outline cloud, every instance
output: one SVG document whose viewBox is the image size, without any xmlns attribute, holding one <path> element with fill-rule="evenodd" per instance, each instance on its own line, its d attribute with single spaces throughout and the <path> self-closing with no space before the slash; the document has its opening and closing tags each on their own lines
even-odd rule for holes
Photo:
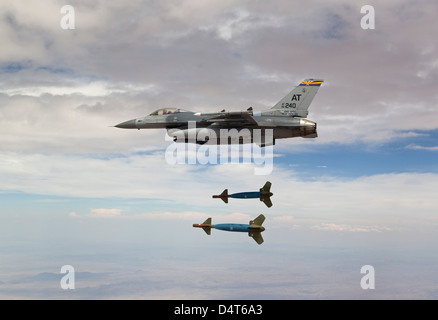
<svg viewBox="0 0 438 320">
<path fill-rule="evenodd" d="M 171 211 L 149 211 L 145 212 L 139 211 L 132 211 L 132 209 L 127 210 L 115 208 L 110 209 L 106 208 L 95 208 L 84 214 L 79 214 L 75 212 L 69 212 L 68 217 L 75 219 L 80 218 L 85 219 L 90 218 L 94 219 L 99 218 L 107 219 L 108 218 L 114 219 L 133 220 L 174 221 L 190 221 L 193 223 L 201 223 L 209 217 L 214 217 L 215 222 L 220 223 L 224 222 L 229 223 L 247 223 L 255 217 L 248 214 L 239 212 L 212 214 L 208 212 L 196 211 L 183 211 L 179 210 Z M 277 217 L 276 220 L 282 220 L 282 217 Z"/>
<path fill-rule="evenodd" d="M 120 209 L 110 209 L 102 208 L 98 208 L 96 209 L 92 209 L 88 215 L 86 216 L 93 218 L 111 218 L 120 217 L 122 214 L 122 210 Z"/>
<path fill-rule="evenodd" d="M 99 198 L 105 199 L 108 204 L 86 214 L 77 207 L 69 208 L 70 216 L 78 216 L 150 219 L 182 219 L 199 222 L 210 216 L 226 222 L 247 222 L 265 209 L 264 204 L 256 199 L 230 199 L 229 205 L 211 197 L 228 187 L 230 193 L 257 190 L 266 182 L 267 177 L 254 175 L 253 164 L 206 165 L 168 165 L 160 152 L 146 153 L 108 156 L 32 154 L 0 153 L 0 189 L 4 192 L 22 193 L 81 198 L 86 203 L 86 199 Z M 272 182 L 273 206 L 266 214 L 272 214 L 276 226 L 283 223 L 306 229 L 316 226 L 321 230 L 333 222 L 336 226 L 353 226 L 349 230 L 366 226 L 378 226 L 407 228 L 409 224 L 422 225 L 432 221 L 438 206 L 435 191 L 438 187 L 437 173 L 402 173 L 380 174 L 350 178 L 330 176 L 326 175 L 312 179 L 299 175 L 288 167 L 277 164 L 268 179 Z M 128 204 L 135 199 L 142 200 L 142 206 Z M 123 202 L 115 204 L 115 198 Z M 238 211 L 246 216 L 237 216 Z"/>
<path fill-rule="evenodd" d="M 437 47 L 430 31 L 436 29 L 438 21 L 433 13 L 437 5 L 431 1 L 378 3 L 375 8 L 378 19 L 375 30 L 360 29 L 360 6 L 339 0 L 328 3 L 321 0 L 308 1 L 305 5 L 284 1 L 275 4 L 234 1 L 214 1 L 207 4 L 185 0 L 177 3 L 165 2 L 75 2 L 76 30 L 60 29 L 60 4 L 55 1 L 39 1 L 28 4 L 13 2 L 3 4 L 0 20 L 0 39 L 8 44 L 0 53 L 0 191 L 76 197 L 133 198 L 145 199 L 156 206 L 149 212 L 128 210 L 117 216 L 151 214 L 162 204 L 172 207 L 164 212 L 184 212 L 191 218 L 210 214 L 201 209 L 212 205 L 211 195 L 231 186 L 237 191 L 256 190 L 266 181 L 254 175 L 254 164 L 200 165 L 170 165 L 164 160 L 165 130 L 124 130 L 107 127 L 151 112 L 162 107 L 178 107 L 196 111 L 243 110 L 250 106 L 257 110 L 270 108 L 305 77 L 313 76 L 325 79 L 310 109 L 309 118 L 318 122 L 318 138 L 311 141 L 304 139 L 290 139 L 278 142 L 275 148 L 282 161 L 296 163 L 289 153 L 301 150 L 316 150 L 322 145 L 377 145 L 399 140 L 425 137 L 424 130 L 437 130 L 436 109 L 438 98 L 434 85 L 438 77 L 436 58 Z M 285 218 L 293 212 L 295 225 L 303 224 L 302 213 L 310 220 L 332 213 L 342 219 L 352 213 L 360 212 L 386 225 L 378 216 L 397 207 L 403 216 L 419 207 L 431 212 L 437 205 L 431 190 L 436 189 L 436 173 L 379 174 L 351 179 L 317 175 L 308 180 L 298 177 L 297 167 L 283 167 L 276 162 L 277 152 L 274 156 L 274 169 L 269 176 L 274 188 L 273 202 Z M 236 211 L 244 212 L 245 205 L 258 210 L 260 203 L 233 201 Z M 435 147 L 416 142 L 406 149 L 435 151 Z M 327 221 L 318 221 L 312 225 L 320 226 Z M 219 206 L 214 208 L 215 213 L 225 208 Z M 75 207 L 70 212 L 80 212 Z"/>
<path fill-rule="evenodd" d="M 410 144 L 405 147 L 406 149 L 419 150 L 434 151 L 438 151 L 438 146 L 422 146 L 414 144 Z"/>
<path fill-rule="evenodd" d="M 166 212 L 151 212 L 135 214 L 131 216 L 131 218 L 138 219 L 164 220 L 187 220 L 192 221 L 198 223 L 202 222 L 209 217 L 211 217 L 211 214 L 204 212 L 185 211 L 181 212 L 180 211 L 176 212 L 164 211 Z M 246 222 L 255 217 L 253 217 L 244 213 L 234 212 L 230 214 L 215 214 L 213 219 L 219 222 L 225 219 L 225 222 L 248 223 Z"/>
<path fill-rule="evenodd" d="M 81 217 L 75 212 L 70 212 L 69 215 L 69 217 L 74 218 L 76 218 Z"/>
<path fill-rule="evenodd" d="M 146 139 L 152 144 L 158 135 L 162 141 L 163 134 L 152 131 L 134 135 L 106 128 L 119 122 L 149 113 L 163 106 L 175 106 L 197 111 L 238 110 L 251 106 L 258 110 L 270 107 L 305 77 L 318 76 L 326 79 L 311 107 L 309 117 L 318 122 L 319 135 L 316 144 L 340 143 L 344 144 L 385 142 L 405 138 L 404 132 L 437 129 L 434 107 L 438 98 L 432 85 L 438 76 L 435 54 L 437 48 L 429 35 L 437 22 L 433 14 L 435 5 L 427 0 L 415 6 L 409 2 L 375 4 L 376 15 L 381 18 L 375 30 L 361 30 L 360 25 L 360 6 L 344 1 L 309 1 L 305 6 L 281 1 L 274 6 L 268 4 L 231 1 L 212 1 L 208 6 L 187 0 L 176 3 L 151 2 L 126 4 L 116 0 L 110 4 L 100 1 L 91 4 L 81 1 L 75 2 L 76 30 L 60 29 L 60 5 L 55 1 L 38 1 L 32 4 L 4 3 L 0 36 L 8 45 L 0 54 L 0 117 L 2 146 L 7 150 L 30 150 L 36 152 L 51 150 L 80 152 L 111 151 L 104 140 L 110 138 L 115 149 L 132 149 Z M 309 143 L 301 139 L 278 143 L 288 149 L 291 145 Z M 129 20 L 117 18 L 124 15 L 129 16 Z"/>
<path fill-rule="evenodd" d="M 295 222 L 296 219 L 292 216 L 285 215 L 283 216 L 277 216 L 273 218 L 273 221 L 277 221 L 282 223 L 286 223 Z"/>
<path fill-rule="evenodd" d="M 342 224 L 324 223 L 323 224 L 317 225 L 311 227 L 312 230 L 335 231 L 348 232 L 376 232 L 391 231 L 391 228 L 383 226 L 354 226 Z"/>
<path fill-rule="evenodd" d="M 241 298 L 368 298 L 358 293 L 359 265 L 368 257 L 377 266 L 379 277 L 390 290 L 375 293 L 380 297 L 435 297 L 436 290 L 430 280 L 434 273 L 431 252 L 435 252 L 438 176 L 434 169 L 406 168 L 401 164 L 405 159 L 388 144 L 394 140 L 409 150 L 432 151 L 423 155 L 432 156 L 436 148 L 425 131 L 438 129 L 437 113 L 438 47 L 433 30 L 438 30 L 437 5 L 433 0 L 375 2 L 376 30 L 362 30 L 360 5 L 344 0 L 310 0 L 305 2 L 216 0 L 205 2 L 193 0 L 167 1 L 74 1 L 76 30 L 63 30 L 60 26 L 62 4 L 55 0 L 36 0 L 31 2 L 9 1 L 0 4 L 0 104 L 0 191 L 5 200 L 1 226 L 10 250 L 5 251 L 6 267 L 1 297 L 110 298 Z M 317 121 L 319 138 L 279 140 L 275 146 L 274 169 L 269 177 L 254 175 L 254 164 L 170 165 L 163 156 L 167 145 L 165 130 L 123 130 L 109 126 L 147 114 L 159 108 L 174 107 L 203 112 L 270 108 L 307 76 L 326 79 L 310 107 L 309 119 Z M 374 171 L 372 163 L 350 163 L 370 166 L 369 176 L 344 177 L 326 174 L 336 169 L 336 160 L 323 170 L 325 162 L 304 177 L 300 150 L 311 151 L 317 158 L 323 146 L 383 146 L 384 155 L 410 172 Z M 246 223 L 261 213 L 267 216 L 264 246 L 258 246 L 245 235 L 217 233 L 207 239 L 190 226 L 212 216 L 214 223 Z M 230 192 L 257 191 L 269 179 L 272 183 L 273 207 L 268 209 L 257 199 L 231 199 L 228 204 L 210 197 L 228 187 Z M 68 297 L 61 291 L 56 273 L 65 262 L 80 266 L 77 289 Z M 37 201 L 40 194 L 63 202 Z M 80 279 L 81 271 L 91 272 L 87 282 Z M 261 251 L 267 250 L 257 264 L 247 265 L 259 257 Z M 351 266 L 356 274 L 351 283 L 344 281 L 352 273 Z M 208 247 L 215 255 L 198 254 Z M 261 278 L 263 290 L 252 280 Z M 409 282 L 397 280 L 413 274 Z M 31 216 L 28 212 L 30 205 L 36 204 Z M 25 212 L 22 219 L 16 219 L 19 211 Z M 418 274 L 424 274 L 424 282 L 418 281 Z M 120 253 L 121 262 L 112 259 Z M 21 279 L 24 274 L 38 276 Z M 36 246 L 42 255 L 34 255 Z M 212 265 L 216 276 L 212 281 Z"/>
</svg>

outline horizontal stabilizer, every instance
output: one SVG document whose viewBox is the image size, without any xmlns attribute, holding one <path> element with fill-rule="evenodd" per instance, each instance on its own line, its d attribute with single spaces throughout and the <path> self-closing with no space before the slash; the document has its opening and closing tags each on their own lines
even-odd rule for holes
<svg viewBox="0 0 438 320">
<path fill-rule="evenodd" d="M 263 236 L 262 238 L 261 232 L 249 232 L 248 235 L 254 239 L 259 245 L 263 243 L 264 241 Z"/>
<path fill-rule="evenodd" d="M 273 204 L 272 203 L 270 199 L 270 197 L 266 196 L 267 197 L 263 197 L 262 200 L 268 208 L 272 207 Z"/>
</svg>

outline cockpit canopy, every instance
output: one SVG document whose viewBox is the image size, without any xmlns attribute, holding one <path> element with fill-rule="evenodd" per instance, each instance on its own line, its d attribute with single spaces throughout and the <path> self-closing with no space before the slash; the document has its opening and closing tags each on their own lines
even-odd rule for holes
<svg viewBox="0 0 438 320">
<path fill-rule="evenodd" d="M 187 112 L 189 111 L 187 111 L 182 109 L 174 108 L 163 108 L 155 111 L 150 114 L 149 115 L 149 116 L 164 115 L 169 115 L 174 113 Z"/>
</svg>

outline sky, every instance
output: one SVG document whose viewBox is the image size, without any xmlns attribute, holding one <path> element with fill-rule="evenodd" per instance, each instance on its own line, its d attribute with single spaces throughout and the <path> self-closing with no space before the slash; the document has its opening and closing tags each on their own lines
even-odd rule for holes
<svg viewBox="0 0 438 320">
<path fill-rule="evenodd" d="M 438 299 L 438 197 L 438 90 L 438 43 L 436 39 L 438 4 L 434 1 L 369 1 L 362 4 L 344 0 L 274 1 L 213 0 L 208 2 L 190 0 L 168 1 L 16 1 L 0 3 L 0 176 L 0 299 L 267 299 L 272 300 L 323 299 Z M 196 112 L 239 111 L 252 107 L 255 111 L 268 110 L 305 78 L 325 79 L 310 107 L 308 119 L 318 123 L 318 138 L 277 139 L 275 147 L 240 149 L 240 162 L 170 163 L 168 151 L 175 146 L 163 130 L 125 130 L 113 127 L 118 123 L 148 114 L 159 108 L 175 107 Z M 262 246 L 245 234 L 213 230 L 210 236 L 191 226 L 211 217 L 214 223 L 246 223 L 262 213 L 265 217 Z M 211 197 L 227 188 L 229 192 L 256 191 L 267 181 L 272 182 L 272 208 L 257 200 L 230 199 L 228 204 Z M 374 7 L 375 29 L 363 29 L 361 7 L 366 4 Z M 75 289 L 62 289 L 62 266 L 73 266 Z M 362 266 L 373 266 L 375 289 L 362 289 Z M 184 146 L 192 154 L 199 154 L 200 146 Z M 75 13 L 60 10 L 69 4 Z M 262 174 L 256 169 L 271 163 Z"/>
</svg>

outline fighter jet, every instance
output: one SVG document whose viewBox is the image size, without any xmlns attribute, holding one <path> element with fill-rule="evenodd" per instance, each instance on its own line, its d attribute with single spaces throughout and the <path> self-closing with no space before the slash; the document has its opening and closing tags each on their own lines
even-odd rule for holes
<svg viewBox="0 0 438 320">
<path fill-rule="evenodd" d="M 169 136 L 176 142 L 204 144 L 232 144 L 255 143 L 261 147 L 275 145 L 275 139 L 299 137 L 308 138 L 317 138 L 316 123 L 307 119 L 308 109 L 323 81 L 322 79 L 305 79 L 289 93 L 270 109 L 256 112 L 251 107 L 244 111 L 228 111 L 224 109 L 219 112 L 209 113 L 192 112 L 176 108 L 165 108 L 159 109 L 146 116 L 133 119 L 114 125 L 118 128 L 129 129 L 153 129 L 162 128 L 166 129 Z"/>
<path fill-rule="evenodd" d="M 272 206 L 272 202 L 271 202 L 270 198 L 273 194 L 270 190 L 272 184 L 268 181 L 267 181 L 263 187 L 257 192 L 246 192 L 236 193 L 229 195 L 228 193 L 228 189 L 226 189 L 219 195 L 213 195 L 212 198 L 218 198 L 222 199 L 225 203 L 228 203 L 228 198 L 236 198 L 243 199 L 254 198 L 258 198 L 265 203 L 268 208 Z"/>
<path fill-rule="evenodd" d="M 265 218 L 261 213 L 258 217 L 248 223 L 250 224 L 235 224 L 231 223 L 211 225 L 212 220 L 210 217 L 201 224 L 193 224 L 193 227 L 202 228 L 209 236 L 211 233 L 211 229 L 213 228 L 226 231 L 243 232 L 248 232 L 248 235 L 254 239 L 258 244 L 262 244 L 264 240 L 260 234 L 266 229 L 262 225 L 265 219 Z"/>
</svg>

